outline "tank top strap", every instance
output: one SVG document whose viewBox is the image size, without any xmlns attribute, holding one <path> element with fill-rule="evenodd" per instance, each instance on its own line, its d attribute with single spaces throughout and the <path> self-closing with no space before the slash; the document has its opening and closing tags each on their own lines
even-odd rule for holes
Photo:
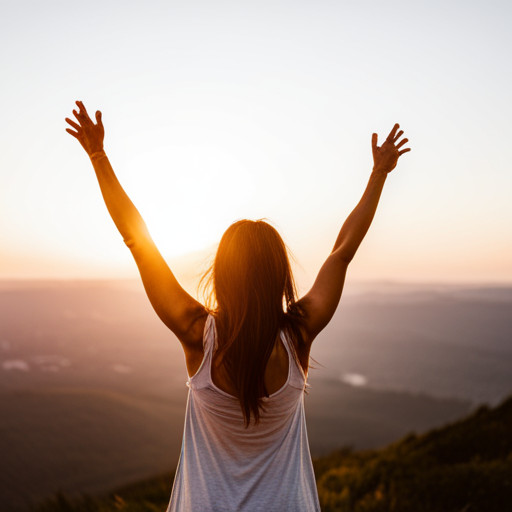
<svg viewBox="0 0 512 512">
<path fill-rule="evenodd" d="M 215 320 L 212 314 L 208 314 L 205 324 L 203 335 L 203 347 L 204 355 L 211 353 L 216 344 L 216 335 Z"/>
<path fill-rule="evenodd" d="M 207 315 L 203 332 L 203 355 L 201 363 L 196 373 L 191 377 L 190 374 L 186 383 L 188 387 L 192 387 L 194 388 L 201 387 L 208 384 L 212 355 L 212 350 L 215 339 L 215 332 L 214 317 L 210 314 Z"/>
<path fill-rule="evenodd" d="M 289 356 L 289 363 L 292 367 L 290 373 L 290 382 L 297 387 L 309 387 L 308 381 L 298 357 L 294 344 L 290 337 L 285 330 L 281 330 L 281 338 L 284 344 Z"/>
</svg>

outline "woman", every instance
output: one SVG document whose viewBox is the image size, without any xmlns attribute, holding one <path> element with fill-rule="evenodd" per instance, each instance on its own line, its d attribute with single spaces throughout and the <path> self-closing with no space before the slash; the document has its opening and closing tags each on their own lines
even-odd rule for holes
<svg viewBox="0 0 512 512">
<path fill-rule="evenodd" d="M 100 112 L 96 111 L 96 125 L 90 118 L 82 102 L 76 102 L 78 109 L 72 111 L 78 122 L 65 118 L 73 129 L 67 129 L 81 144 L 91 159 L 108 211 L 135 259 L 148 297 L 158 316 L 173 332 L 181 343 L 185 355 L 189 390 L 181 454 L 167 511 L 320 511 L 306 430 L 303 401 L 312 342 L 333 316 L 340 299 L 347 269 L 372 221 L 386 177 L 395 167 L 400 156 L 411 149 L 401 149 L 408 139 L 399 140 L 403 134 L 396 123 L 382 146 L 377 146 L 377 133 L 372 136 L 374 166 L 366 189 L 360 201 L 343 225 L 333 248 L 310 291 L 298 301 L 285 246 L 277 231 L 265 222 L 242 220 L 230 226 L 223 236 L 207 280 L 211 284 L 210 307 L 205 307 L 190 296 L 179 284 L 153 242 L 142 218 L 118 182 L 103 148 L 104 130 Z"/>
</svg>

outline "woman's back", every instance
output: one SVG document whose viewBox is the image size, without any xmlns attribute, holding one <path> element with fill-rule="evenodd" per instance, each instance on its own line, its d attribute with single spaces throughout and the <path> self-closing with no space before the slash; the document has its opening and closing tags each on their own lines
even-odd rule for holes
<svg viewBox="0 0 512 512">
<path fill-rule="evenodd" d="M 272 394 L 284 386 L 287 380 L 289 369 L 289 356 L 288 351 L 283 343 L 281 333 L 279 333 L 275 341 L 274 347 L 266 365 L 264 376 L 265 387 L 268 393 Z M 211 373 L 212 381 L 216 386 L 230 395 L 237 396 L 237 390 L 231 381 L 229 373 L 226 369 L 225 365 L 217 365 L 217 351 L 213 355 Z"/>
<path fill-rule="evenodd" d="M 294 356 L 292 341 L 281 331 L 281 339 L 288 356 L 288 371 L 286 381 L 273 392 L 271 384 L 269 397 L 263 399 L 264 408 L 257 425 L 251 424 L 246 428 L 238 399 L 215 384 L 211 377 L 212 360 L 216 347 L 216 333 L 214 317 L 210 315 L 207 320 L 204 333 L 204 355 L 202 363 L 196 374 L 188 379 L 189 391 L 182 448 L 168 511 L 283 511 L 320 511 L 307 436 L 304 411 L 304 390 L 307 384 L 304 372 Z M 276 348 L 274 380 L 279 381 L 279 366 L 283 364 Z"/>
</svg>

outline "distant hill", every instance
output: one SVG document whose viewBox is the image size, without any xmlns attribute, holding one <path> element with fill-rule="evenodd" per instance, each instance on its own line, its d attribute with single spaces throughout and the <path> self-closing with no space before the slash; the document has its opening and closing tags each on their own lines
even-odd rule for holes
<svg viewBox="0 0 512 512">
<path fill-rule="evenodd" d="M 324 512 L 501 512 L 512 510 L 512 396 L 496 408 L 481 407 L 469 417 L 419 436 L 412 434 L 380 450 L 355 451 L 345 448 L 314 461 L 320 499 Z M 112 512 L 116 511 L 139 512 L 164 511 L 169 499 L 169 483 L 172 478 L 172 471 L 157 477 L 120 488 L 99 497 L 86 496 L 73 500 L 60 493 L 35 508 L 33 512 Z"/>
</svg>

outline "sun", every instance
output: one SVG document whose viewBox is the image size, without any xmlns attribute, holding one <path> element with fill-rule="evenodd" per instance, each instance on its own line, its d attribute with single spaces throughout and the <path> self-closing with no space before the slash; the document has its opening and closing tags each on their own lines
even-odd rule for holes
<svg viewBox="0 0 512 512">
<path fill-rule="evenodd" d="M 175 257 L 206 249 L 218 243 L 223 233 L 231 223 L 249 213 L 253 190 L 251 173 L 229 150 L 212 145 L 199 147 L 194 147 L 193 152 L 188 148 L 172 148 L 172 163 L 169 163 L 169 147 L 161 151 L 153 151 L 151 155 L 144 155 L 144 168 L 149 170 L 142 176 L 132 177 L 130 185 L 133 190 L 132 199 L 145 221 L 151 235 L 161 252 L 171 257 Z M 137 166 L 136 161 L 131 164 Z M 169 170 L 171 164 L 173 169 Z"/>
</svg>

